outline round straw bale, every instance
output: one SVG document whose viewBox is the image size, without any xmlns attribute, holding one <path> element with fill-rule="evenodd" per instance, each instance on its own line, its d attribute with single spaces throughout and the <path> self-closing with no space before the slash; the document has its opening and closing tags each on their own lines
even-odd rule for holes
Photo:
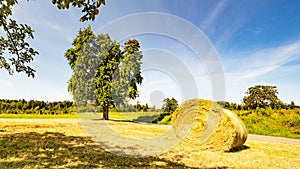
<svg viewBox="0 0 300 169">
<path fill-rule="evenodd" d="M 181 146 L 196 146 L 198 150 L 221 151 L 228 151 L 233 148 L 241 146 L 244 144 L 247 138 L 247 132 L 244 124 L 235 114 L 228 110 L 224 109 L 216 103 L 208 100 L 197 99 L 194 99 L 183 102 L 173 114 L 172 117 L 173 128 L 177 136 L 178 137 L 182 138 Z"/>
</svg>

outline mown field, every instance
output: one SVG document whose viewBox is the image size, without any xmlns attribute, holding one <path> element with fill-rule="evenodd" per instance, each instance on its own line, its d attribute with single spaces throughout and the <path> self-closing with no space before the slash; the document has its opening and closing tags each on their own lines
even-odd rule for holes
<svg viewBox="0 0 300 169">
<path fill-rule="evenodd" d="M 55 119 L 68 118 L 68 119 L 72 118 L 76 118 L 80 117 L 87 118 L 91 117 L 93 118 L 97 118 L 101 119 L 102 117 L 102 113 L 84 113 L 80 114 L 72 114 L 58 115 L 54 115 L 46 114 L 48 115 L 32 114 L 0 114 L 0 118 L 13 118 L 20 119 L 18 118 L 25 119 Z M 149 122 L 156 118 L 160 115 L 160 112 L 114 112 L 110 112 L 109 116 L 110 118 L 111 119 L 128 120 L 132 121 Z"/>
<path fill-rule="evenodd" d="M 256 110 L 231 110 L 235 113 L 240 117 L 246 126 L 247 130 L 250 134 L 255 134 L 272 136 L 276 136 L 300 139 L 300 109 L 281 109 L 277 110 L 269 109 L 258 109 Z M 112 119 L 134 121 L 145 122 L 149 122 L 153 121 L 160 116 L 161 112 L 110 112 L 110 118 Z M 56 115 L 52 115 L 26 114 L 0 114 L 0 118 L 9 118 L 40 119 L 45 119 L 68 118 L 79 118 L 77 117 L 89 118 L 89 117 L 102 119 L 102 114 L 100 113 L 95 114 L 91 113 L 77 115 L 75 114 Z M 169 123 L 169 121 L 163 122 L 164 118 L 162 121 L 158 121 L 159 124 Z"/>
<path fill-rule="evenodd" d="M 276 136 L 300 139 L 300 109 L 299 108 L 295 109 L 280 109 L 276 110 L 272 109 L 243 110 L 231 110 L 235 113 L 240 117 L 246 126 L 247 130 L 250 134 L 255 134 L 272 136 Z M 161 112 L 121 112 L 123 113 L 115 112 L 110 112 L 110 118 L 112 119 L 134 121 L 145 122 L 149 122 L 153 121 L 160 116 Z M 77 115 L 75 114 L 56 115 L 52 115 L 26 114 L 0 114 L 0 118 L 9 118 L 42 119 L 70 118 L 79 118 L 77 117 L 89 118 L 89 117 L 102 119 L 102 114 L 100 113 L 95 114 L 91 113 Z M 164 120 L 169 118 L 165 118 L 157 122 L 160 124 L 169 124 L 169 121 L 164 122 Z"/>
<path fill-rule="evenodd" d="M 98 144 L 92 141 L 87 135 L 76 118 L 52 119 L 30 119 L 2 118 L 0 121 L 0 168 L 295 168 L 299 167 L 300 161 L 300 145 L 256 140 L 252 138 L 248 139 L 243 147 L 232 152 L 199 152 L 196 147 L 174 147 L 167 152 L 153 157 L 141 158 L 133 158 L 120 156 L 107 152 Z M 142 135 L 150 137 L 165 130 L 161 125 L 153 125 L 128 122 L 120 122 L 110 121 L 110 126 L 122 134 L 139 139 Z"/>
</svg>

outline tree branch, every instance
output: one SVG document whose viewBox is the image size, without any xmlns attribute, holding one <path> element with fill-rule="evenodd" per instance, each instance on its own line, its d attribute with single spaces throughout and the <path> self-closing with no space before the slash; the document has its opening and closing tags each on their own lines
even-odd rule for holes
<svg viewBox="0 0 300 169">
<path fill-rule="evenodd" d="M 5 21 L 1 21 L 2 26 L 3 26 L 8 38 L 12 43 L 14 48 L 14 50 L 16 53 L 17 57 L 17 61 L 21 60 L 20 59 L 20 56 L 18 51 L 16 43 L 15 43 L 11 34 L 9 30 L 6 25 L 7 24 L 3 22 Z M 17 66 L 16 67 L 17 69 Z"/>
</svg>

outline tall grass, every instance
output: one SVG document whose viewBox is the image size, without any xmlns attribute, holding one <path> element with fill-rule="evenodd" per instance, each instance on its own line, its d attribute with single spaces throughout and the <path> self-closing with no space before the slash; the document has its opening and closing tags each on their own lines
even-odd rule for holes
<svg viewBox="0 0 300 169">
<path fill-rule="evenodd" d="M 245 110 L 234 110 L 243 121 L 244 122 L 249 133 L 256 134 L 275 136 L 279 136 L 300 139 L 300 109 L 273 109 L 267 108 L 267 109 Z"/>
</svg>

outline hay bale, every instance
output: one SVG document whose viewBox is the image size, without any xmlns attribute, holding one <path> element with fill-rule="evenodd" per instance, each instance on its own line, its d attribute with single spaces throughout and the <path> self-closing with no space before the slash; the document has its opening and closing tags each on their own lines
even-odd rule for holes
<svg viewBox="0 0 300 169">
<path fill-rule="evenodd" d="M 184 147 L 194 147 L 196 146 L 198 150 L 221 151 L 227 151 L 233 148 L 241 146 L 244 144 L 247 138 L 247 132 L 245 127 L 243 123 L 235 114 L 228 110 L 223 109 L 220 105 L 211 101 L 207 100 L 197 99 L 194 99 L 183 102 L 180 106 L 173 114 L 172 121 L 174 130 L 178 138 L 182 138 L 180 145 Z"/>
</svg>

